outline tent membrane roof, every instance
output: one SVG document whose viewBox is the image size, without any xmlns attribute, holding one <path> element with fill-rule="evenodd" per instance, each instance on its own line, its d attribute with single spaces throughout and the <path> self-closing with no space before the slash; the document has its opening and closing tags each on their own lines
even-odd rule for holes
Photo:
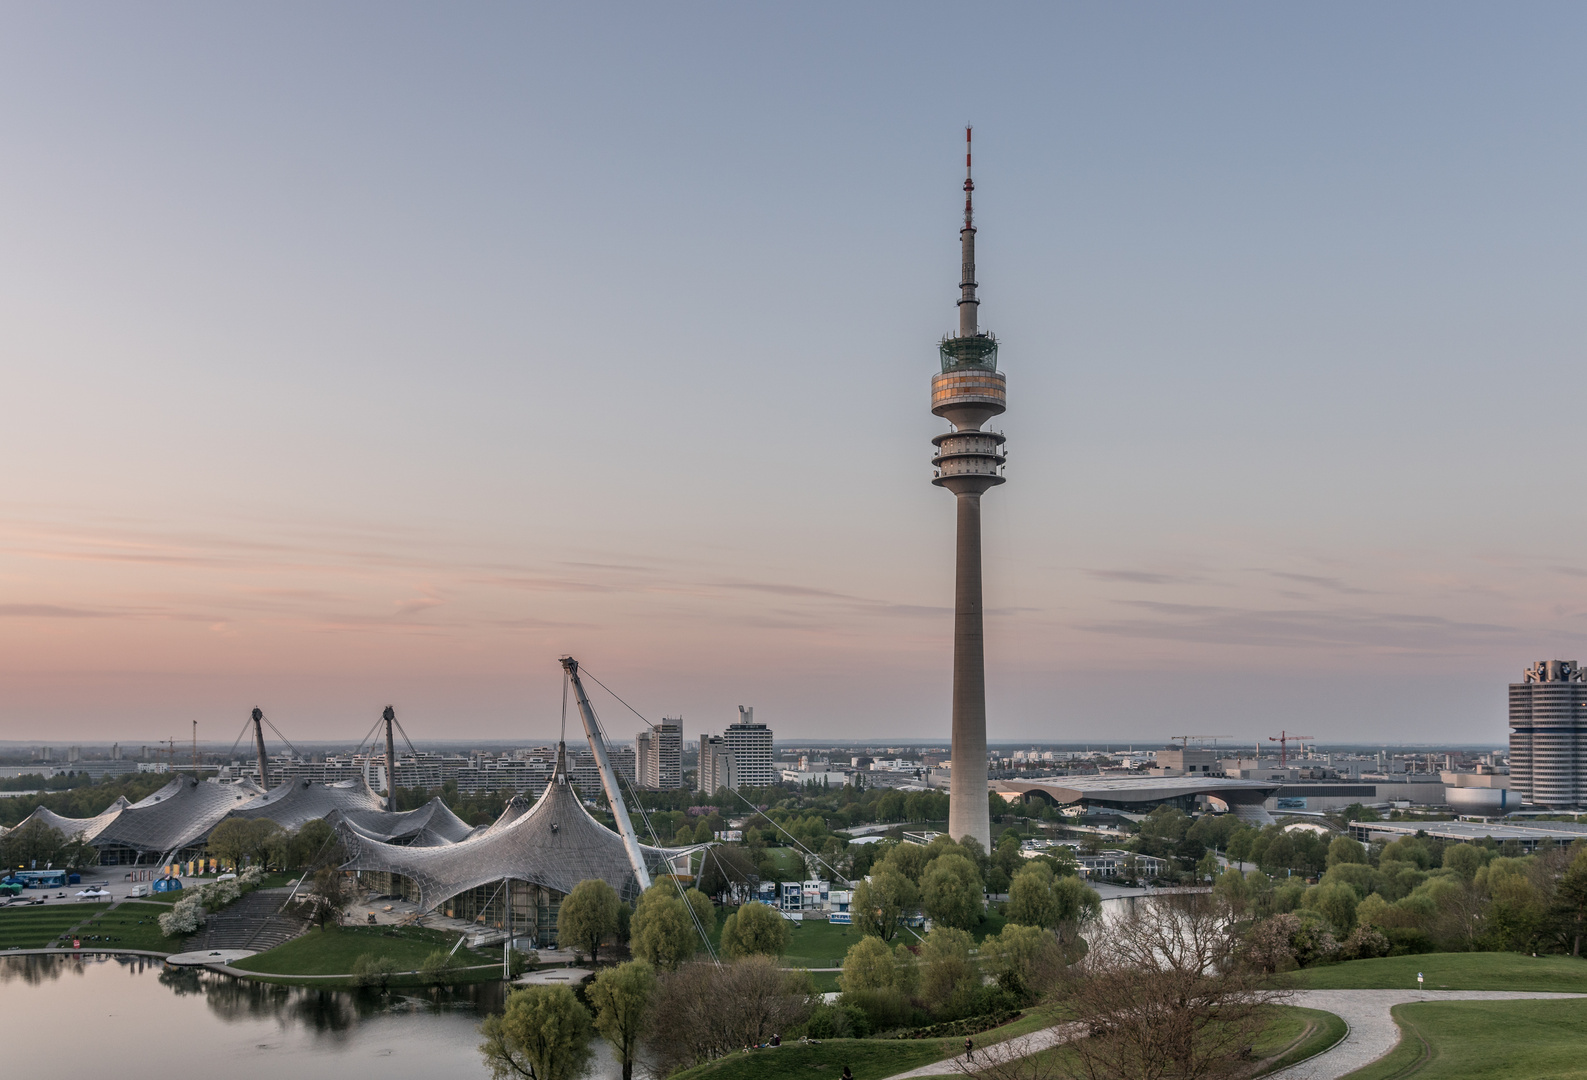
<svg viewBox="0 0 1587 1080">
<path fill-rule="evenodd" d="M 582 880 L 597 878 L 607 881 L 624 901 L 636 900 L 639 890 L 622 838 L 590 817 L 564 774 L 559 774 L 528 811 L 461 842 L 445 847 L 415 848 L 378 843 L 343 825 L 340 832 L 351 856 L 344 869 L 396 873 L 416 883 L 421 910 L 431 910 L 445 900 L 466 890 L 508 878 L 525 881 L 567 894 Z M 668 859 L 697 849 L 640 847 L 652 873 L 667 872 Z"/>
</svg>

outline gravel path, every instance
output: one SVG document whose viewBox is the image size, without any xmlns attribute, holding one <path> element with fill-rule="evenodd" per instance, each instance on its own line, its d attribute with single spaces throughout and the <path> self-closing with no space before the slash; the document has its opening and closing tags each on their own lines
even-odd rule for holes
<svg viewBox="0 0 1587 1080">
<path fill-rule="evenodd" d="M 1587 996 L 1583 994 L 1498 991 L 1431 991 L 1359 989 L 1296 991 L 1286 1003 L 1335 1013 L 1350 1025 L 1347 1037 L 1329 1051 L 1270 1076 L 1266 1080 L 1335 1080 L 1367 1065 L 1391 1051 L 1399 1041 L 1399 1029 L 1389 1012 L 1393 1006 L 1407 1002 L 1575 998 Z"/>
</svg>

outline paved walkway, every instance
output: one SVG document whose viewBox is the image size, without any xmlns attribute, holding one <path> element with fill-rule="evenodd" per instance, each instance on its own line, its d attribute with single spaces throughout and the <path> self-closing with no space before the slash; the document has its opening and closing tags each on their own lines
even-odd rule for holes
<svg viewBox="0 0 1587 1080">
<path fill-rule="evenodd" d="M 1064 1024 L 993 1044 L 1000 1060 L 1031 1055 L 1058 1045 L 1067 1040 L 1081 1026 L 1076 1024 Z M 887 1080 L 908 1080 L 912 1078 L 959 1074 L 966 1061 L 963 1055 L 951 1058 L 892 1076 Z M 978 1047 L 975 1054 L 979 1057 L 986 1052 Z M 962 1038 L 955 1040 L 942 1040 L 962 1042 Z"/>
<path fill-rule="evenodd" d="M 1345 1020 L 1349 1028 L 1346 1037 L 1331 1050 L 1268 1077 L 1264 1080 L 1338 1080 L 1391 1052 L 1399 1041 L 1400 1032 L 1391 1015 L 1393 1005 L 1424 1001 L 1469 1001 L 1584 998 L 1585 994 L 1512 991 L 1413 991 L 1368 989 L 1296 991 L 1285 1003 L 1334 1013 Z M 1057 1045 L 1069 1038 L 1079 1025 L 1060 1025 L 997 1044 L 1005 1054 L 1010 1050 L 1023 1057 Z M 892 1080 L 959 1074 L 966 1063 L 963 1055 L 888 1077 Z"/>
<path fill-rule="evenodd" d="M 1365 989 L 1296 991 L 1285 1003 L 1331 1012 L 1343 1018 L 1349 1026 L 1347 1037 L 1329 1051 L 1270 1076 L 1266 1080 L 1335 1080 L 1367 1065 L 1393 1050 L 1399 1040 L 1400 1032 L 1391 1015 L 1391 1007 L 1403 1003 L 1425 1001 L 1466 1001 L 1569 998 L 1587 997 L 1581 994 L 1508 991 L 1431 991 Z"/>
</svg>

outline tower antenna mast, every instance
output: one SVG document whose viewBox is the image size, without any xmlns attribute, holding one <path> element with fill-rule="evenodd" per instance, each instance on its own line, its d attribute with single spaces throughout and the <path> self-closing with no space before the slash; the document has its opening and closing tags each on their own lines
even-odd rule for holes
<svg viewBox="0 0 1587 1080">
<path fill-rule="evenodd" d="M 983 492 L 1004 482 L 1003 434 L 982 429 L 986 422 L 1006 409 L 1006 377 L 997 368 L 997 340 L 979 328 L 975 252 L 976 230 L 973 219 L 972 128 L 966 126 L 965 218 L 960 231 L 961 267 L 958 333 L 944 337 L 939 344 L 940 372 L 932 378 L 932 412 L 951 423 L 952 431 L 935 437 L 934 483 L 956 494 L 957 515 L 952 721 L 952 769 L 950 785 L 949 834 L 955 841 L 970 836 L 990 848 L 990 824 L 988 803 L 980 502 Z"/>
</svg>

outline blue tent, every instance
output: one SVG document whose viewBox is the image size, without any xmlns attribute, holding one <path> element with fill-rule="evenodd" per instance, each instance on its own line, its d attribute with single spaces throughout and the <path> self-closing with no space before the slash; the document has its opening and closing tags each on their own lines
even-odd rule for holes
<svg viewBox="0 0 1587 1080">
<path fill-rule="evenodd" d="M 174 877 L 164 877 L 156 879 L 152 884 L 153 892 L 168 892 L 181 890 L 183 886 L 180 880 Z"/>
</svg>

